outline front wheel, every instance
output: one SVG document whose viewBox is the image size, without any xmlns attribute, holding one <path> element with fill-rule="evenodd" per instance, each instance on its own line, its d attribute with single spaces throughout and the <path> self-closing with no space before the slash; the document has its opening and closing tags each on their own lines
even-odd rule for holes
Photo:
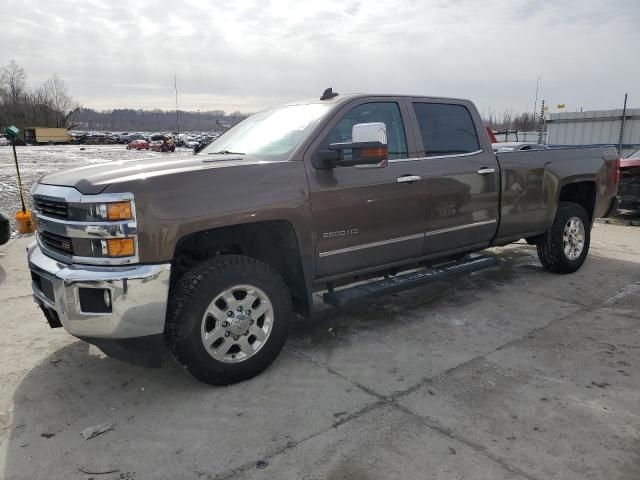
<svg viewBox="0 0 640 480">
<path fill-rule="evenodd" d="M 268 367 L 279 354 L 287 338 L 292 315 L 291 295 L 281 275 L 268 265 L 255 259 L 237 255 L 221 255 L 203 263 L 187 273 L 180 280 L 171 299 L 171 307 L 167 325 L 167 336 L 172 353 L 178 364 L 196 379 L 214 385 L 228 385 L 254 377 Z"/>
<path fill-rule="evenodd" d="M 555 273 L 572 273 L 578 270 L 584 262 L 589 251 L 591 224 L 588 214 L 581 205 L 570 202 L 561 202 L 558 207 L 555 219 L 551 227 L 537 242 L 537 252 L 542 265 L 548 270 Z"/>
</svg>

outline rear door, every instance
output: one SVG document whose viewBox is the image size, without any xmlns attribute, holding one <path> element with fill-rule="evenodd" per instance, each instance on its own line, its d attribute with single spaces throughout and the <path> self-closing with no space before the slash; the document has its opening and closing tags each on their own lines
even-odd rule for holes
<svg viewBox="0 0 640 480">
<path fill-rule="evenodd" d="M 305 161 L 310 187 L 312 213 L 318 252 L 317 263 L 318 277 L 327 277 L 383 265 L 419 256 L 423 248 L 424 232 L 424 199 L 421 181 L 410 178 L 414 165 L 401 161 L 408 158 L 410 149 L 415 147 L 413 137 L 406 126 L 407 104 L 394 97 L 364 97 L 345 104 L 329 123 L 307 151 Z M 323 170 L 314 168 L 311 163 L 312 157 L 331 143 L 351 141 L 351 128 L 355 123 L 384 122 L 387 128 L 389 163 L 385 168 L 367 168 L 363 166 L 339 167 Z M 350 152 L 344 151 L 347 158 Z"/>
<path fill-rule="evenodd" d="M 470 102 L 444 99 L 412 99 L 410 109 L 412 120 L 416 126 L 419 157 L 410 161 L 420 163 L 424 182 L 426 206 L 425 215 L 425 236 L 423 253 L 427 255 L 488 246 L 496 231 L 499 217 L 499 166 L 477 110 Z"/>
</svg>

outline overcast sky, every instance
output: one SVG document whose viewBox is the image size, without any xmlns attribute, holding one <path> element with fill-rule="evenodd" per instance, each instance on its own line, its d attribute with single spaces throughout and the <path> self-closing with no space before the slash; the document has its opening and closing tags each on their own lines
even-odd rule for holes
<svg viewBox="0 0 640 480">
<path fill-rule="evenodd" d="M 640 108 L 640 0 L 399 0 L 247 1 L 163 0 L 153 1 L 91 0 L 71 1 L 55 0 L 0 0 L 0 66 L 14 59 L 24 67 L 33 86 L 55 71 L 65 80 L 73 97 L 86 107 L 175 108 L 173 84 L 177 74 L 180 109 L 256 111 L 264 107 L 300 98 L 318 97 L 326 86 L 342 92 L 407 93 L 470 98 L 482 111 L 532 111 L 537 77 L 543 75 L 540 95 L 552 104 L 565 103 L 568 109 L 620 108 L 625 91 L 630 94 L 630 104 Z"/>
</svg>

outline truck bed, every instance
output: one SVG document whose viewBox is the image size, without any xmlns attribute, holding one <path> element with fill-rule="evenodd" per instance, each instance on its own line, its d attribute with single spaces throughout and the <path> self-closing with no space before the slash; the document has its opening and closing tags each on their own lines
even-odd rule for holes
<svg viewBox="0 0 640 480">
<path fill-rule="evenodd" d="M 533 236 L 543 233 L 552 223 L 562 187 L 577 182 L 591 182 L 594 188 L 599 184 L 594 209 L 595 218 L 604 215 L 609 207 L 611 198 L 616 195 L 616 163 L 619 156 L 613 147 L 585 147 L 519 151 L 496 153 L 501 173 L 500 221 L 495 243 L 500 243 L 518 238 Z"/>
</svg>

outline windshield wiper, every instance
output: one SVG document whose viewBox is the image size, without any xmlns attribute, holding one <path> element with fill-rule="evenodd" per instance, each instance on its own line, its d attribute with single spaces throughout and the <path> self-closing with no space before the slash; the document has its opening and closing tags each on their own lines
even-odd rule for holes
<svg viewBox="0 0 640 480">
<path fill-rule="evenodd" d="M 245 155 L 245 153 L 239 152 L 234 152 L 226 150 L 222 150 L 220 151 L 215 152 L 211 152 L 207 153 L 210 155 L 215 154 L 226 154 L 241 155 Z"/>
</svg>

